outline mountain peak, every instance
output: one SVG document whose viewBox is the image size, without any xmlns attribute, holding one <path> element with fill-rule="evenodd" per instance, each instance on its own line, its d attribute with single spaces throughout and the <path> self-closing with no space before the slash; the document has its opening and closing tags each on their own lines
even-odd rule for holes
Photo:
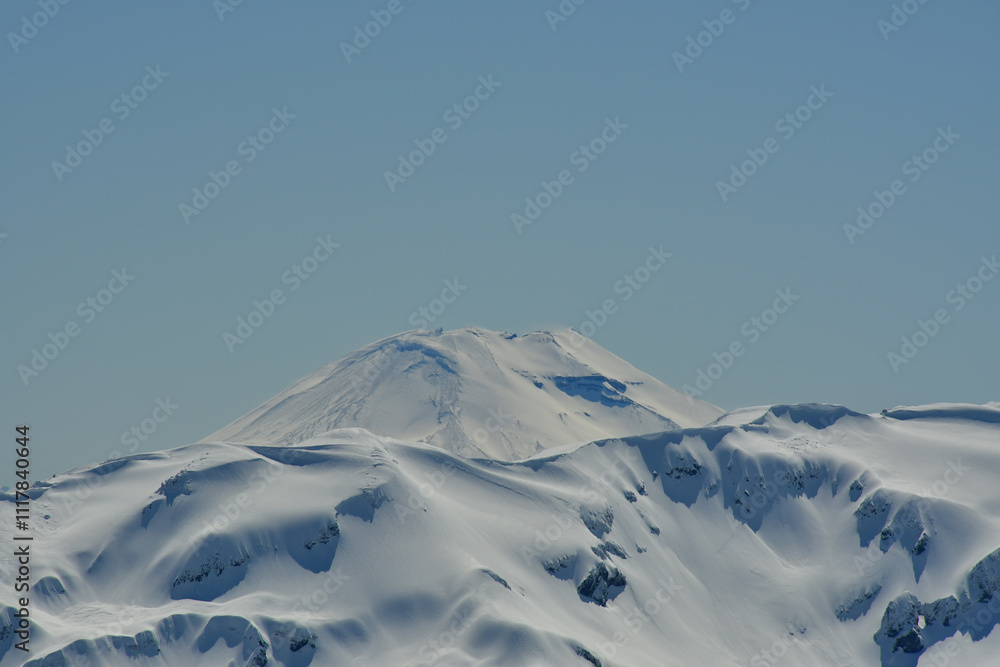
<svg viewBox="0 0 1000 667">
<path fill-rule="evenodd" d="M 468 327 L 454 330 L 411 330 L 377 341 L 309 375 L 254 410 L 206 439 L 254 444 L 275 443 L 295 444 L 339 428 L 364 428 L 379 435 L 432 444 L 462 455 L 510 460 L 522 459 L 554 446 L 703 425 L 722 415 L 722 409 L 677 391 L 637 369 L 574 330 L 540 331 L 522 335 Z"/>
</svg>

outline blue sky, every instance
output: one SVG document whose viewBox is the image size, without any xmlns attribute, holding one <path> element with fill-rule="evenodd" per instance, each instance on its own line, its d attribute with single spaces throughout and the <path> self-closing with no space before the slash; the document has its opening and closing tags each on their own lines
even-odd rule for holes
<svg viewBox="0 0 1000 667">
<path fill-rule="evenodd" d="M 995 200 L 1000 8 L 984 0 L 942 4 L 875 2 L 777 4 L 742 0 L 687 4 L 584 2 L 556 23 L 560 2 L 304 2 L 278 7 L 259 2 L 95 3 L 14 0 L 0 10 L 4 145 L 0 259 L 5 319 L 0 384 L 6 429 L 24 421 L 33 427 L 36 478 L 122 453 L 167 449 L 201 439 L 313 370 L 369 342 L 413 327 L 451 280 L 464 287 L 430 327 L 476 326 L 517 332 L 582 325 L 595 312 L 594 340 L 672 386 L 703 387 L 703 398 L 727 408 L 777 402 L 834 402 L 869 412 L 899 404 L 998 400 L 1000 280 L 981 282 L 1000 243 Z M 283 300 L 245 342 L 227 345 L 225 335 L 277 289 Z M 514 224 L 532 201 L 547 203 L 544 181 L 558 196 L 529 224 Z M 380 17 L 377 34 L 346 57 L 343 45 Z M 864 233 L 844 231 L 862 207 L 877 213 Z M 642 283 L 650 247 L 672 255 Z M 65 344 L 32 376 L 33 350 Z M 145 421 L 148 432 L 139 444 L 122 436 Z M 399 162 L 423 146 L 411 175 Z M 609 299 L 616 308 L 604 321 L 596 311 Z M 12 471 L 12 455 L 4 449 L 0 466 Z M 185 217 L 181 204 L 205 208 Z M 66 156 L 83 141 L 84 157 Z"/>
</svg>

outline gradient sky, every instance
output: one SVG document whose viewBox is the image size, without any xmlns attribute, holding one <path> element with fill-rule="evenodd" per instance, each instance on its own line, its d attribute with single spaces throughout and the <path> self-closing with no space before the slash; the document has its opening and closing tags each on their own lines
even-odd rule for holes
<svg viewBox="0 0 1000 667">
<path fill-rule="evenodd" d="M 893 15 L 893 2 L 585 2 L 554 29 L 545 11 L 558 12 L 558 1 L 298 3 L 243 2 L 222 15 L 213 1 L 68 3 L 26 40 L 12 39 L 40 8 L 38 0 L 12 0 L 0 9 L 3 136 L 0 260 L 4 319 L 0 389 L 5 433 L 13 442 L 15 423 L 31 424 L 35 479 L 131 450 L 143 453 L 198 441 L 315 369 L 369 342 L 408 329 L 451 279 L 468 287 L 429 327 L 475 326 L 516 332 L 580 326 L 608 298 L 619 307 L 592 336 L 601 345 L 673 386 L 689 385 L 736 341 L 745 352 L 704 391 L 703 398 L 726 408 L 784 402 L 832 402 L 863 410 L 940 401 L 983 402 L 999 399 L 1000 280 L 985 283 L 970 302 L 948 294 L 1000 250 L 997 201 L 999 6 L 986 0 L 922 4 L 897 31 L 879 29 Z M 287 300 L 232 353 L 222 337 L 276 288 Z M 844 227 L 898 178 L 905 190 L 865 233 L 849 242 Z M 518 231 L 510 219 L 566 169 L 573 180 L 537 220 Z M 887 356 L 941 308 L 947 320 L 909 362 L 894 370 Z M 235 159 L 239 172 L 188 225 L 178 208 Z M 437 130 L 446 140 L 392 192 L 384 174 Z M 24 380 L 17 368 L 72 322 L 80 329 L 38 375 Z M 765 144 L 778 149 L 724 202 L 716 183 Z M 659 246 L 673 255 L 630 299 L 614 288 Z M 318 236 L 341 245 L 296 291 L 282 275 L 314 252 Z M 348 62 L 341 45 L 388 6 L 402 10 Z M 143 443 L 123 447 L 121 435 L 154 414 L 158 399 L 179 405 Z M 71 172 L 52 167 L 107 118 L 115 126 Z M 956 137 L 914 183 L 906 163 L 949 129 Z M 270 124 L 276 108 L 295 116 L 252 161 L 245 140 Z M 600 135 L 609 118 L 629 126 L 594 161 L 574 153 Z M 754 323 L 786 287 L 799 299 L 754 341 Z M 495 87 L 457 127 L 444 114 L 492 76 Z M 722 32 L 700 37 L 707 46 L 679 71 L 674 58 L 707 28 Z M 100 293 L 123 266 L 135 278 L 118 294 Z M 12 484 L 12 446 L 0 453 L 2 484 Z M 791 135 L 778 121 L 796 111 L 809 117 Z M 806 112 L 812 86 L 833 94 Z M 134 110 L 121 99 L 146 78 Z M 100 314 L 78 304 L 114 296 Z M 167 73 L 157 84 L 146 68 Z"/>
</svg>

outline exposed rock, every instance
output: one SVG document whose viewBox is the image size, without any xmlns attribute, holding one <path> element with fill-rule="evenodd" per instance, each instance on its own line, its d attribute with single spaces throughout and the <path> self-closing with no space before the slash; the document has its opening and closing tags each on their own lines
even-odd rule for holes
<svg viewBox="0 0 1000 667">
<path fill-rule="evenodd" d="M 920 614 L 922 606 L 914 595 L 908 592 L 899 596 L 888 604 L 882 618 L 880 628 L 873 637 L 876 643 L 882 647 L 883 663 L 887 662 L 887 654 L 898 653 L 920 653 L 925 647 L 921 636 L 920 623 Z"/>
<path fill-rule="evenodd" d="M 842 621 L 856 620 L 868 612 L 874 600 L 878 595 L 882 588 L 880 584 L 874 584 L 867 587 L 861 591 L 849 601 L 838 606 L 835 612 L 838 619 Z"/>
<path fill-rule="evenodd" d="M 591 663 L 595 667 L 602 667 L 601 661 L 589 651 L 580 646 L 574 646 L 573 648 L 577 655 Z"/>
<path fill-rule="evenodd" d="M 599 558 L 605 560 L 609 554 L 616 556 L 623 559 L 627 559 L 628 556 L 622 547 L 615 543 L 610 541 L 607 541 L 603 543 L 591 548 L 594 554 Z"/>
<path fill-rule="evenodd" d="M 579 585 L 577 589 L 580 597 L 604 607 L 609 599 L 613 599 L 623 591 L 627 583 L 624 574 L 614 567 L 609 567 L 602 561 L 592 568 L 587 576 Z"/>
<path fill-rule="evenodd" d="M 580 514 L 582 520 L 586 526 L 595 537 L 601 538 L 611 530 L 614 518 L 613 510 L 610 506 L 606 506 L 602 511 L 597 511 L 581 507 Z"/>
</svg>

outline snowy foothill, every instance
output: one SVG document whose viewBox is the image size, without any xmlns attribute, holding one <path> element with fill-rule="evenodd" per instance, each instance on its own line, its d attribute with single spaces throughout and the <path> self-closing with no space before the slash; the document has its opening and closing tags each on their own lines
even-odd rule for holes
<svg viewBox="0 0 1000 667">
<path fill-rule="evenodd" d="M 203 442 L 81 467 L 30 487 L 35 517 L 31 655 L 13 649 L 14 599 L 0 589 L 0 665 L 193 665 L 682 667 L 994 665 L 1000 646 L 1000 404 L 901 406 L 872 414 L 819 404 L 763 406 L 727 412 L 665 386 L 594 344 L 571 345 L 572 331 L 515 335 L 470 329 L 451 332 L 410 332 L 378 342 L 316 372 Z M 9 545 L 13 528 L 3 523 L 0 534 Z M 75 492 L 92 489 L 82 505 Z"/>
</svg>

